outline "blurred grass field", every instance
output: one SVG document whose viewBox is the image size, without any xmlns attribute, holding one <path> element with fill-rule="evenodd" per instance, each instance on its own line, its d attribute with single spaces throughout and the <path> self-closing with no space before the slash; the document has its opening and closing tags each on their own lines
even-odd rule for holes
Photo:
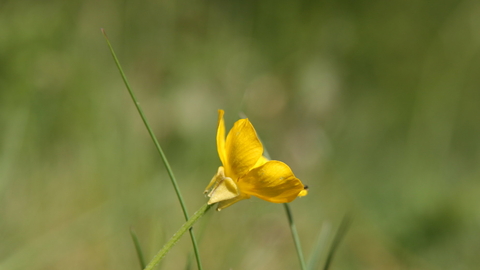
<svg viewBox="0 0 480 270">
<path fill-rule="evenodd" d="M 0 0 L 0 269 L 139 269 L 128 227 L 134 226 L 149 260 L 184 221 L 176 196 L 159 157 L 129 97 L 99 29 L 106 30 L 135 92 L 174 170 L 191 214 L 207 200 L 201 194 L 220 164 L 215 145 L 217 109 L 225 109 L 227 130 L 242 112 L 252 121 L 272 157 L 286 162 L 309 188 L 309 195 L 291 203 L 305 254 L 310 257 L 322 225 L 329 223 L 334 233 L 343 215 L 350 212 L 353 222 L 335 257 L 331 269 L 476 269 L 480 263 L 480 206 L 480 3 L 476 1 L 289 1 L 285 0 L 239 1 L 24 1 Z M 219 212 L 212 211 L 195 226 L 205 269 L 300 269 L 283 207 L 252 198 Z M 188 237 L 184 237 L 161 264 L 162 269 L 185 269 L 192 248 Z"/>
</svg>

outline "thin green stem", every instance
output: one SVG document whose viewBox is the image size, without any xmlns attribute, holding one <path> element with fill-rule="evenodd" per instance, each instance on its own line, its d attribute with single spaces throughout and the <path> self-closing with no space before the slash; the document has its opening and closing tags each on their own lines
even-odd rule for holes
<svg viewBox="0 0 480 270">
<path fill-rule="evenodd" d="M 135 231 L 132 226 L 130 229 L 131 236 L 134 243 L 137 254 L 141 268 L 142 269 L 143 269 L 147 266 L 146 265 L 143 253 L 137 236 Z"/>
<path fill-rule="evenodd" d="M 301 267 L 302 270 L 306 270 L 307 269 L 302 250 L 299 237 L 297 231 L 293 218 L 290 207 L 289 207 L 288 203 L 284 203 L 285 208 L 290 227 L 294 241 L 297 253 Z"/>
<path fill-rule="evenodd" d="M 146 267 L 144 270 L 152 270 L 165 256 L 169 251 L 179 240 L 184 233 L 188 230 L 210 209 L 212 205 L 205 204 L 196 212 L 192 216 L 187 222 L 183 224 L 180 228 L 164 246 L 154 257 Z"/>
<path fill-rule="evenodd" d="M 172 170 L 168 161 L 162 149 L 151 128 L 144 114 L 139 102 L 137 100 L 130 86 L 117 57 L 112 47 L 105 31 L 101 29 L 109 48 L 115 62 L 126 87 L 145 125 L 145 126 L 159 153 L 169 176 L 179 201 L 186 221 L 188 221 L 189 217 L 185 204 L 176 180 Z M 194 236 L 193 230 L 189 230 L 197 262 L 198 269 L 201 270 L 203 269 L 201 263 L 198 247 L 196 240 Z"/>
</svg>

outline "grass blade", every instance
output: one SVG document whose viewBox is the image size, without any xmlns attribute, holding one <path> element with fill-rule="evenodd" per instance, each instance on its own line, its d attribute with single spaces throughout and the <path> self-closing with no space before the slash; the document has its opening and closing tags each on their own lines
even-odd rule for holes
<svg viewBox="0 0 480 270">
<path fill-rule="evenodd" d="M 323 270 L 328 270 L 330 266 L 333 259 L 334 254 L 347 231 L 350 224 L 350 216 L 346 215 L 345 215 L 341 222 L 341 223 L 337 231 L 333 240 L 332 245 L 327 256 L 327 257 Z"/>
<path fill-rule="evenodd" d="M 130 229 L 130 233 L 136 250 L 138 259 L 141 267 L 141 269 L 143 269 L 147 266 L 146 265 L 143 253 L 137 236 L 135 231 L 132 226 Z"/>
<path fill-rule="evenodd" d="M 179 201 L 186 221 L 190 219 L 182 196 L 176 180 L 170 165 L 163 151 L 150 126 L 144 114 L 142 109 L 133 92 L 124 73 L 122 68 L 104 29 L 102 28 L 101 30 L 104 36 L 113 58 L 115 62 L 126 87 L 143 122 L 160 155 L 169 176 Z M 197 262 L 198 269 L 202 270 L 201 262 L 200 257 L 198 250 L 198 246 L 196 240 L 194 236 L 193 229 L 190 228 L 189 232 L 190 234 L 193 247 Z"/>
<path fill-rule="evenodd" d="M 319 234 L 313 251 L 307 266 L 309 270 L 314 270 L 319 264 L 321 257 L 328 244 L 329 237 L 331 232 L 331 225 L 329 222 L 325 222 L 322 226 Z"/>
<path fill-rule="evenodd" d="M 185 267 L 185 270 L 191 270 L 192 264 L 192 257 L 190 253 L 187 258 L 187 263 Z"/>
</svg>

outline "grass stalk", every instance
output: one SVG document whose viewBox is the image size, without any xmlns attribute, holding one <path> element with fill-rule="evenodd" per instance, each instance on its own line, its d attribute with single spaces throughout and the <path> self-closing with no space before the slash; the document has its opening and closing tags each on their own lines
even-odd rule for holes
<svg viewBox="0 0 480 270">
<path fill-rule="evenodd" d="M 329 222 L 325 222 L 322 226 L 319 234 L 314 248 L 307 265 L 308 269 L 308 270 L 312 270 L 316 269 L 319 264 L 320 260 L 323 255 L 325 250 L 328 245 L 328 241 L 330 237 L 331 229 L 331 225 Z"/>
<path fill-rule="evenodd" d="M 326 261 L 323 270 L 328 270 L 333 260 L 333 257 L 340 243 L 348 230 L 348 228 L 350 224 L 350 217 L 349 215 L 345 215 L 342 220 L 340 225 L 335 235 L 333 240 L 332 245 L 327 255 Z"/>
<path fill-rule="evenodd" d="M 103 28 L 101 30 L 104 36 L 113 58 L 115 62 L 126 87 L 137 110 L 140 115 L 149 134 L 155 145 L 157 150 L 160 155 L 169 176 L 179 201 L 186 221 L 190 220 L 189 219 L 189 215 L 178 185 L 170 165 L 163 151 L 150 126 L 144 114 L 139 102 L 137 100 L 130 86 L 117 57 L 109 40 L 106 33 Z M 196 240 L 192 228 L 189 231 L 198 267 L 198 270 L 203 270 Z"/>
<path fill-rule="evenodd" d="M 295 245 L 297 253 L 297 254 L 300 264 L 302 270 L 306 270 L 307 269 L 301 246 L 300 241 L 296 227 L 290 207 L 288 203 L 284 203 L 284 205 L 289 223 L 292 235 Z"/>
<path fill-rule="evenodd" d="M 165 256 L 169 251 L 179 240 L 184 233 L 191 228 L 195 222 L 199 219 L 210 209 L 212 205 L 204 204 L 198 211 L 193 214 L 191 218 L 180 227 L 180 228 L 164 246 L 154 257 L 150 262 L 143 270 L 152 270 Z"/>
<path fill-rule="evenodd" d="M 135 230 L 134 230 L 132 226 L 130 229 L 130 233 L 136 250 L 138 259 L 140 264 L 141 269 L 143 269 L 147 266 L 146 265 L 143 253 Z"/>
</svg>

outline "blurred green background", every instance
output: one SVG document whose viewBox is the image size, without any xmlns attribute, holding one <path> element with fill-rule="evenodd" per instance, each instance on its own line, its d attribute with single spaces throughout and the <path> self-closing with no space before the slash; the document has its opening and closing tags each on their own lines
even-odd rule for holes
<svg viewBox="0 0 480 270">
<path fill-rule="evenodd" d="M 288 162 L 297 176 L 310 187 L 309 195 L 291 203 L 306 256 L 310 258 L 322 226 L 331 237 L 346 212 L 354 219 L 330 269 L 474 269 L 479 266 L 480 184 L 480 2 L 472 0 L 408 1 L 289 1 L 285 0 L 239 1 L 153 1 L 22 1 L 0 0 L 0 269 L 139 269 L 128 227 L 134 226 L 149 260 L 184 221 L 180 207 L 163 165 L 129 97 L 99 29 L 105 28 L 144 110 L 171 163 L 191 214 L 206 201 L 202 192 L 220 164 L 215 143 L 217 109 L 225 109 L 227 128 L 244 112 L 253 123 L 273 158 Z M 283 206 L 252 198 L 219 212 L 212 211 L 195 226 L 205 269 L 299 269 Z M 162 262 L 163 269 L 185 269 L 192 249 L 186 235 Z"/>
</svg>

